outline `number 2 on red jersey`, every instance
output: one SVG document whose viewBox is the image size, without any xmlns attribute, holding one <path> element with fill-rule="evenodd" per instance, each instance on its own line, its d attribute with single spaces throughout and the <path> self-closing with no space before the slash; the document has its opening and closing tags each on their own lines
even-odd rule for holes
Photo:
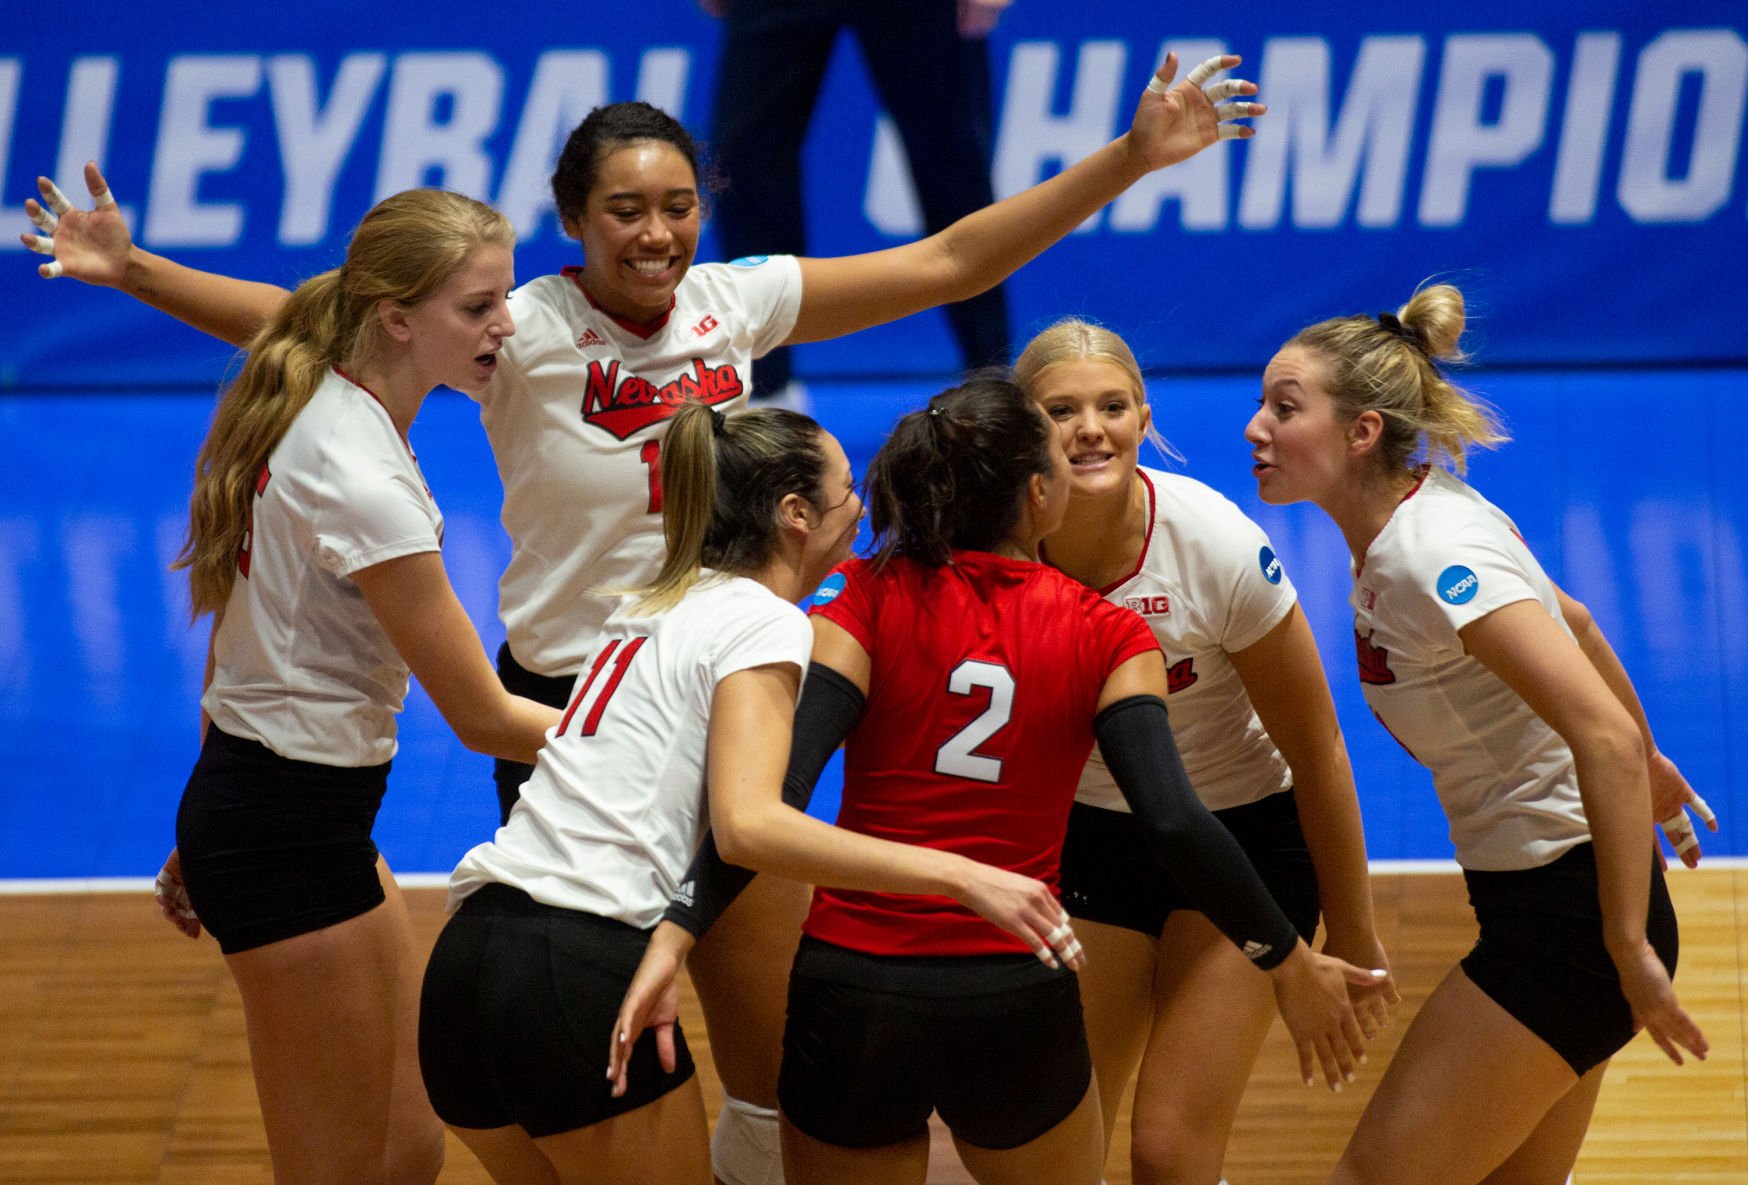
<svg viewBox="0 0 1748 1185">
<path fill-rule="evenodd" d="M 1002 665 L 976 660 L 964 660 L 949 675 L 948 689 L 951 694 L 970 696 L 980 689 L 989 691 L 988 707 L 983 712 L 963 727 L 938 749 L 934 767 L 936 772 L 946 775 L 993 783 L 1001 781 L 1001 759 L 978 754 L 975 750 L 1002 729 L 1011 717 L 1015 684 L 1012 674 Z"/>
<path fill-rule="evenodd" d="M 597 688 L 598 677 L 611 660 L 613 668 L 611 674 L 599 688 L 584 718 L 579 735 L 587 737 L 595 734 L 607 705 L 623 679 L 631 662 L 647 638 L 639 636 L 627 640 L 615 639 L 604 648 L 590 668 L 589 672 L 564 715 L 554 736 L 563 736 L 578 711 Z"/>
</svg>

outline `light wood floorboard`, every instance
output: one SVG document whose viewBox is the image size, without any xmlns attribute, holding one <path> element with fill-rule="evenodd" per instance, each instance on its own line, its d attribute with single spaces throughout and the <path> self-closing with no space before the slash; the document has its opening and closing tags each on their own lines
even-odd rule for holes
<svg viewBox="0 0 1748 1185">
<path fill-rule="evenodd" d="M 0 1185 L 230 1185 L 271 1180 L 249 1069 L 238 996 L 211 939 L 188 943 L 162 924 L 144 893 L 0 896 Z M 1748 969 L 1748 870 L 1672 872 L 1670 882 L 1683 926 L 1679 994 L 1713 1042 L 1709 1061 L 1676 1069 L 1642 1036 L 1615 1059 L 1576 1176 L 1579 1185 L 1739 1185 L 1748 1180 L 1748 1093 L 1745 1089 L 1745 973 Z M 1374 882 L 1380 923 L 1407 998 L 1399 1021 L 1374 1049 L 1362 1082 L 1338 1096 L 1298 1085 L 1294 1060 L 1277 1023 L 1248 1092 L 1226 1169 L 1233 1185 L 1320 1182 L 1334 1161 L 1413 1010 L 1472 940 L 1473 925 L 1456 875 L 1384 875 Z M 452 1140 L 442 1180 L 449 1185 L 485 1185 L 487 1178 L 464 1148 Z M 427 941 L 441 924 L 441 892 L 415 889 L 407 897 Z M 968 1181 L 945 1140 L 937 1140 L 930 1185 L 956 1185 Z M 1110 1185 L 1129 1185 L 1127 1119 L 1117 1132 L 1107 1175 Z M 712 1115 L 720 1102 L 700 1024 L 691 1024 Z"/>
</svg>

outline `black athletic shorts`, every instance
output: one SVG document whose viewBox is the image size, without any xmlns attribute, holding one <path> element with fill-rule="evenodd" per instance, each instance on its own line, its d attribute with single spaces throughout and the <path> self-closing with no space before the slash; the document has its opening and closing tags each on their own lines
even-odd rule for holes
<svg viewBox="0 0 1748 1185">
<path fill-rule="evenodd" d="M 804 936 L 791 973 L 778 1094 L 783 1116 L 813 1139 L 848 1147 L 877 1147 L 925 1134 L 930 1111 L 936 1111 L 956 1137 L 978 1147 L 997 1150 L 1022 1146 L 1058 1125 L 1082 1101 L 1092 1078 L 1076 975 L 1065 969 L 1049 969 L 1029 954 L 958 957 L 872 956 Z"/>
<path fill-rule="evenodd" d="M 389 763 L 365 767 L 338 767 L 284 758 L 256 741 L 238 738 L 209 725 L 203 748 L 185 787 L 177 817 L 176 839 L 186 891 L 202 925 L 216 937 L 223 952 L 233 954 L 334 925 L 366 913 L 385 901 L 376 869 L 378 853 L 370 834 L 385 791 Z"/>
<path fill-rule="evenodd" d="M 1604 941 L 1594 849 L 1585 842 L 1545 866 L 1521 871 L 1464 871 L 1470 899 L 1480 926 L 1480 939 L 1460 963 L 1466 975 L 1488 996 L 1559 1054 L 1580 1076 L 1610 1058 L 1635 1035 L 1631 1011 Z M 1653 864 L 1646 937 L 1672 977 L 1678 958 L 1678 927 L 1661 868 Z"/>
<path fill-rule="evenodd" d="M 561 710 L 566 707 L 575 681 L 575 675 L 544 676 L 526 670 L 513 658 L 507 642 L 502 644 L 497 656 L 497 668 L 501 683 L 507 691 Z M 496 757 L 493 776 L 500 809 L 500 823 L 507 823 L 511 810 L 520 797 L 520 788 L 532 774 L 533 766 Z"/>
<path fill-rule="evenodd" d="M 695 1071 L 684 1037 L 676 1025 L 677 1069 L 671 1074 L 660 1068 L 654 1032 L 647 1029 L 636 1042 L 629 1064 L 627 1094 L 615 1099 L 605 1075 L 611 1034 L 622 1000 L 647 945 L 648 933 L 599 915 L 539 903 L 517 888 L 493 883 L 471 894 L 441 931 L 425 973 L 420 1007 L 419 1052 L 422 1077 L 435 1112 L 447 1125 L 481 1130 L 519 1124 L 532 1137 L 544 1137 L 592 1125 L 636 1109 L 683 1085 Z"/>
<path fill-rule="evenodd" d="M 1171 874 L 1158 866 L 1147 848 L 1140 822 L 1128 811 L 1103 809 L 1076 802 L 1071 809 L 1061 860 L 1060 881 L 1062 903 L 1072 917 L 1135 930 L 1156 938 L 1173 910 L 1195 910 L 1190 898 Z M 1293 791 L 1289 789 L 1249 804 L 1212 812 L 1241 845 L 1269 892 L 1302 937 L 1310 943 L 1318 925 L 1320 906 L 1318 880 L 1300 823 Z"/>
</svg>

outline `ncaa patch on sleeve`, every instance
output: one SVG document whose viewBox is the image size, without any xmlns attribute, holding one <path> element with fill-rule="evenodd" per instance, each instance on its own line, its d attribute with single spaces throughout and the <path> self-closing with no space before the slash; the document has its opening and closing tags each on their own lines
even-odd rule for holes
<svg viewBox="0 0 1748 1185">
<path fill-rule="evenodd" d="M 769 255 L 752 255 L 740 257 L 730 261 L 731 266 L 748 268 L 755 267 L 767 262 Z"/>
<path fill-rule="evenodd" d="M 1474 598 L 1478 591 L 1478 577 L 1472 569 L 1463 565 L 1453 565 L 1448 567 L 1439 575 L 1436 586 L 1439 597 L 1448 604 L 1457 605 L 1465 604 Z"/>
<path fill-rule="evenodd" d="M 813 595 L 813 602 L 815 606 L 823 605 L 831 602 L 843 591 L 847 583 L 845 575 L 840 572 L 834 572 L 825 579 Z"/>
<path fill-rule="evenodd" d="M 1259 552 L 1259 565 L 1266 580 L 1272 584 L 1280 584 L 1284 571 L 1283 566 L 1271 547 L 1265 545 Z"/>
</svg>

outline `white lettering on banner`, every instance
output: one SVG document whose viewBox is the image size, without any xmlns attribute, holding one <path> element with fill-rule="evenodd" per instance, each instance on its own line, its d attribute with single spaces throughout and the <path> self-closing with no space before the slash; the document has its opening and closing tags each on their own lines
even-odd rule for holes
<svg viewBox="0 0 1748 1185">
<path fill-rule="evenodd" d="M 1148 174 L 1124 191 L 1111 206 L 1108 227 L 1115 232 L 1145 233 L 1153 230 L 1160 221 L 1162 203 L 1170 197 L 1179 201 L 1180 225 L 1187 230 L 1209 231 L 1224 230 L 1228 224 L 1230 145 L 1222 142 L 1177 165 Z M 1229 52 L 1224 42 L 1213 40 L 1167 40 L 1154 58 L 1156 68 L 1172 51 L 1178 54 L 1180 75 L 1207 58 Z"/>
<path fill-rule="evenodd" d="M 1362 226 L 1387 227 L 1399 221 L 1425 53 L 1425 40 L 1415 36 L 1368 37 L 1362 42 L 1337 120 L 1330 120 L 1331 65 L 1329 44 L 1321 38 L 1276 38 L 1266 42 L 1258 79 L 1260 97 L 1270 108 L 1261 135 L 1247 145 L 1238 222 L 1246 228 L 1269 229 L 1280 223 L 1291 163 L 1294 226 L 1325 229 L 1342 224 L 1358 179 L 1360 194 L 1356 220 Z"/>
<path fill-rule="evenodd" d="M 542 55 L 537 64 L 498 194 L 498 204 L 523 241 L 533 236 L 542 213 L 552 207 L 548 181 L 565 138 L 590 110 L 608 101 L 608 58 L 597 50 L 551 51 Z"/>
<path fill-rule="evenodd" d="M 76 58 L 70 70 L 62 135 L 53 176 L 66 192 L 84 194 L 83 165 L 88 159 L 102 162 L 108 159 L 111 127 L 121 63 L 116 56 Z M 123 206 L 119 211 L 130 225 L 135 225 L 133 209 Z"/>
<path fill-rule="evenodd" d="M 1595 214 L 1622 41 L 1617 33 L 1591 32 L 1580 34 L 1575 49 L 1549 207 L 1549 221 L 1556 224 L 1583 224 L 1591 221 Z"/>
<path fill-rule="evenodd" d="M 1617 197 L 1623 209 L 1639 223 L 1704 221 L 1730 200 L 1748 96 L 1748 48 L 1733 30 L 1668 31 L 1651 42 L 1640 55 L 1630 109 Z M 1701 81 L 1698 109 L 1692 130 L 1675 124 L 1682 77 L 1696 73 Z M 1691 138 L 1692 151 L 1685 179 L 1668 176 L 1676 137 Z"/>
<path fill-rule="evenodd" d="M 504 86 L 503 68 L 487 54 L 475 52 L 405 54 L 396 58 L 392 77 L 373 203 L 408 188 L 435 185 L 483 198 L 491 192 L 492 159 L 484 143 L 498 126 Z M 450 100 L 447 120 L 437 121 L 443 98 Z"/>
<path fill-rule="evenodd" d="M 554 209 L 549 182 L 565 140 L 591 109 L 610 102 L 609 58 L 599 50 L 557 50 L 545 52 L 537 62 L 495 204 L 516 228 L 519 242 L 526 242 L 540 235 L 545 215 Z M 645 50 L 640 60 L 636 98 L 673 113 L 683 109 L 691 62 L 690 50 L 678 47 Z"/>
<path fill-rule="evenodd" d="M 202 174 L 229 171 L 240 161 L 245 145 L 245 134 L 235 127 L 210 126 L 211 104 L 218 99 L 252 97 L 260 88 L 263 75 L 259 56 L 205 56 L 176 56 L 169 63 L 157 137 L 157 149 L 148 196 L 144 238 L 154 245 L 220 247 L 236 244 L 244 226 L 244 207 L 235 203 L 201 203 L 196 199 Z"/>
<path fill-rule="evenodd" d="M 328 234 L 335 181 L 351 150 L 386 67 L 386 55 L 364 52 L 343 58 L 324 107 L 318 94 L 315 62 L 306 55 L 276 55 L 268 61 L 267 74 L 286 185 L 277 235 L 281 245 L 303 245 L 321 242 Z"/>
<path fill-rule="evenodd" d="M 0 184 L 9 176 L 10 156 L 22 74 L 22 62 L 16 58 L 0 58 Z M 11 244 L 21 248 L 16 235 L 35 232 L 21 211 L 14 213 L 0 205 L 0 244 Z"/>
<path fill-rule="evenodd" d="M 1477 167 L 1505 167 L 1520 163 L 1543 143 L 1554 64 L 1553 52 L 1534 34 L 1454 35 L 1446 39 L 1419 206 L 1419 221 L 1426 226 L 1457 226 L 1465 220 L 1473 174 Z M 1501 78 L 1504 87 L 1497 120 L 1483 124 L 1482 109 L 1488 79 Z"/>
<path fill-rule="evenodd" d="M 863 203 L 863 215 L 881 233 L 896 237 L 913 238 L 922 235 L 924 226 L 911 172 L 895 125 L 889 116 L 882 114 L 876 118 L 867 185 Z"/>
<path fill-rule="evenodd" d="M 1010 63 L 992 175 L 995 194 L 999 199 L 1020 192 L 1042 179 L 1046 161 L 1068 166 L 1105 144 L 1112 137 L 1125 77 L 1127 46 L 1119 41 L 1087 41 L 1080 46 L 1069 114 L 1055 117 L 1051 112 L 1061 53 L 1055 43 L 1025 42 L 1015 46 Z M 1096 228 L 1100 216 L 1095 213 L 1076 229 L 1084 231 Z"/>
</svg>

